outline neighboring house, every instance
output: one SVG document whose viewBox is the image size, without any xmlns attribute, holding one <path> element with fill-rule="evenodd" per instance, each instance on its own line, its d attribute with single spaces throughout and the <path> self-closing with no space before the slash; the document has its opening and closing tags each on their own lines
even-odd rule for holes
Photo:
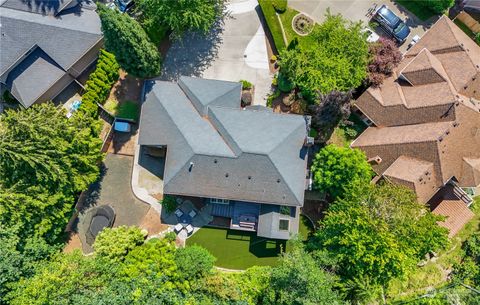
<svg viewBox="0 0 480 305">
<path fill-rule="evenodd" d="M 454 235 L 474 214 L 467 208 L 473 200 L 466 193 L 475 194 L 480 183 L 480 48 L 451 21 L 443 15 L 437 22 L 405 55 L 403 60 L 391 77 L 387 78 L 379 88 L 369 88 L 356 102 L 356 107 L 373 122 L 376 127 L 370 127 L 352 143 L 352 147 L 361 149 L 365 152 L 375 171 L 384 179 L 407 186 L 415 191 L 420 201 L 429 204 L 433 212 L 447 216 L 443 225 L 450 229 L 450 236 Z"/>
<path fill-rule="evenodd" d="M 185 77 L 181 77 L 178 83 L 156 81 L 148 94 L 142 108 L 140 127 L 139 144 L 145 147 L 160 147 L 166 149 L 165 166 L 163 179 L 165 194 L 189 196 L 205 198 L 212 207 L 212 216 L 230 219 L 230 229 L 256 231 L 259 236 L 278 239 L 287 239 L 298 231 L 300 209 L 303 205 L 306 182 L 307 153 L 308 149 L 305 144 L 307 139 L 308 119 L 302 116 L 285 114 L 276 114 L 266 107 L 241 108 L 241 83 Z"/>
<path fill-rule="evenodd" d="M 17 0 L 0 0 L 0 84 L 2 91 L 8 89 L 15 98 L 27 109 L 33 104 L 50 100 L 55 97 L 77 78 L 96 60 L 99 50 L 102 46 L 102 36 L 100 22 L 93 3 L 81 2 L 74 0 L 37 0 L 33 1 Z"/>
</svg>

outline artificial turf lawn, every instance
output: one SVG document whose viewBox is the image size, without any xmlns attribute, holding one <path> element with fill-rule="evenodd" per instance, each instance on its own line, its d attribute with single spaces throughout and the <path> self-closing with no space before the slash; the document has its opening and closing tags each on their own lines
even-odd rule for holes
<svg viewBox="0 0 480 305">
<path fill-rule="evenodd" d="M 234 230 L 206 227 L 201 229 L 193 235 L 187 241 L 187 246 L 195 244 L 199 245 L 205 248 L 213 255 L 217 258 L 215 265 L 219 267 L 242 270 L 252 266 L 258 265 L 262 266 L 265 265 L 274 266 L 278 264 L 278 256 L 282 250 L 288 250 L 286 241 L 282 240 L 275 240 L 257 237 L 255 232 L 247 232 Z M 310 231 L 308 222 L 302 217 L 299 230 L 300 234 L 305 235 Z"/>
</svg>

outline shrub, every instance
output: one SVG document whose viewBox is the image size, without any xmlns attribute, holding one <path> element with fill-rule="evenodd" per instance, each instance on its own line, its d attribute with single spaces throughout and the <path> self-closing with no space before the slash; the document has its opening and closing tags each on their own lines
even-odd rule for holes
<svg viewBox="0 0 480 305">
<path fill-rule="evenodd" d="M 395 67 L 399 64 L 402 59 L 402 55 L 398 48 L 396 44 L 393 40 L 384 38 L 380 38 L 378 42 L 369 45 L 369 52 L 372 58 L 368 66 L 368 73 L 369 71 L 368 79 L 371 85 L 376 87 L 382 84 L 384 79 L 392 74 Z"/>
<path fill-rule="evenodd" d="M 167 233 L 166 233 L 164 237 L 167 241 L 172 242 L 176 241 L 176 238 L 177 236 L 175 232 L 169 232 Z"/>
<path fill-rule="evenodd" d="M 162 201 L 160 202 L 162 206 L 166 209 L 166 212 L 170 213 L 174 211 L 177 207 L 177 203 L 174 197 L 170 195 L 165 195 Z"/>
<path fill-rule="evenodd" d="M 82 97 L 82 105 L 80 109 L 95 117 L 98 109 L 96 103 L 104 104 L 110 93 L 111 88 L 118 78 L 119 74 L 119 66 L 115 59 L 114 55 L 102 49 L 99 53 L 97 64 L 95 71 L 91 73 L 85 87 L 86 87 L 85 92 Z"/>
<path fill-rule="evenodd" d="M 132 226 L 130 227 L 124 226 L 113 228 L 106 228 L 101 231 L 97 237 L 93 246 L 97 255 L 107 258 L 112 261 L 122 261 L 129 252 L 137 246 L 142 244 L 145 238 L 139 227 Z"/>
<path fill-rule="evenodd" d="M 293 90 L 294 86 L 292 82 L 287 79 L 282 73 L 279 73 L 277 79 L 278 87 L 281 92 L 288 93 Z"/>
<path fill-rule="evenodd" d="M 274 8 L 276 12 L 281 14 L 285 12 L 287 8 L 287 0 L 272 0 L 272 5 Z"/>
<path fill-rule="evenodd" d="M 438 14 L 442 14 L 443 13 L 454 4 L 454 0 L 424 0 L 420 1 L 417 1 L 417 3 L 426 9 L 430 10 Z"/>
<path fill-rule="evenodd" d="M 191 279 L 198 278 L 204 276 L 209 273 L 212 269 L 215 261 L 215 257 L 211 254 L 204 248 L 197 245 L 193 245 L 185 248 L 181 248 L 176 251 L 175 256 L 175 261 L 180 271 L 179 273 L 186 279 Z"/>
<path fill-rule="evenodd" d="M 247 90 L 252 88 L 253 86 L 253 84 L 246 80 L 240 80 L 240 81 L 242 84 L 242 89 Z"/>
<path fill-rule="evenodd" d="M 475 40 L 478 45 L 480 45 L 480 33 L 477 33 L 475 36 Z"/>
<path fill-rule="evenodd" d="M 139 106 L 136 102 L 130 101 L 124 101 L 126 102 L 120 104 L 118 107 L 116 116 L 120 118 L 128 119 L 136 121 L 138 119 L 139 113 Z"/>
</svg>

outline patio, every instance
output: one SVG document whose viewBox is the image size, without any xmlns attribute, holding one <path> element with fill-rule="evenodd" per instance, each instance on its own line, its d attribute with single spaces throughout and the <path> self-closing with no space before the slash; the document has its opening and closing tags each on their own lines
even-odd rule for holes
<svg viewBox="0 0 480 305">
<path fill-rule="evenodd" d="M 175 198 L 177 205 L 176 209 L 172 212 L 167 212 L 165 208 L 162 208 L 162 222 L 171 225 L 181 239 L 186 239 L 200 228 L 210 223 L 214 219 L 211 215 L 211 206 L 203 204 L 204 198 L 199 198 L 176 196 Z"/>
</svg>

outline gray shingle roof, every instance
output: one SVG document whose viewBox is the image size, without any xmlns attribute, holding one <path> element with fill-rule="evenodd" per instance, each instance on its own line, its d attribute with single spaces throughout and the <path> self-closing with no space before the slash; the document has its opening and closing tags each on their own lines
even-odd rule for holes
<svg viewBox="0 0 480 305">
<path fill-rule="evenodd" d="M 165 193 L 236 200 L 302 206 L 305 186 L 306 166 L 306 149 L 302 146 L 307 133 L 305 120 L 302 116 L 279 114 L 266 111 L 246 110 L 239 109 L 240 96 L 237 83 L 220 82 L 215 86 L 216 81 L 181 77 L 181 85 L 167 82 L 156 82 L 143 105 L 140 126 L 139 145 L 167 145 L 167 153 L 164 177 L 164 189 Z M 196 92 L 202 101 L 214 100 L 215 104 L 202 102 L 205 108 L 199 109 L 208 115 L 200 114 L 195 107 L 195 102 L 188 98 L 184 91 L 190 96 L 190 92 Z M 205 92 L 199 93 L 202 81 L 206 84 Z M 233 95 L 237 97 L 233 104 Z M 188 84 L 194 84 L 192 89 Z"/>
<path fill-rule="evenodd" d="M 5 8 L 1 5 L 0 10 L 1 35 L 0 42 L 2 49 L 0 56 L 0 75 L 6 72 L 9 67 L 16 63 L 21 56 L 37 45 L 65 70 L 69 68 L 102 37 L 100 20 L 96 12 L 88 9 L 82 9 L 80 14 L 64 14 L 60 17 L 49 16 L 11 9 Z"/>
<path fill-rule="evenodd" d="M 48 11 L 42 15 L 42 9 L 56 9 L 60 10 L 64 7 L 69 6 L 72 1 L 65 0 L 60 2 L 56 5 L 40 1 L 7 0 L 0 3 L 0 43 L 1 47 L 0 58 L 0 82 L 5 83 L 9 89 L 24 106 L 28 107 L 47 89 L 53 84 L 52 80 L 59 80 L 59 73 L 63 70 L 63 75 L 90 49 L 102 38 L 100 20 L 95 11 L 82 5 L 67 9 L 57 16 L 49 15 Z M 32 61 L 30 52 L 36 52 L 38 48 L 47 55 Z M 27 67 L 29 60 L 33 67 Z M 49 61 L 43 60 L 48 57 Z"/>
<path fill-rule="evenodd" d="M 46 91 L 66 73 L 42 50 L 38 47 L 31 53 L 19 64 L 10 72 L 6 82 L 7 88 L 9 88 L 14 97 L 20 101 L 25 108 L 30 107 L 37 99 L 41 95 Z"/>
</svg>

